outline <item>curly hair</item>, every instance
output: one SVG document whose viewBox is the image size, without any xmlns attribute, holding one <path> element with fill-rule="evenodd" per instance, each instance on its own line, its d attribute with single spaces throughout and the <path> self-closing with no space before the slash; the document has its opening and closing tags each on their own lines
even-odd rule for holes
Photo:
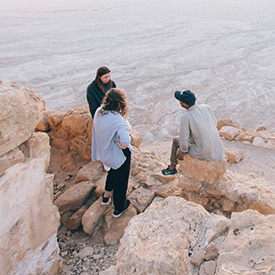
<svg viewBox="0 0 275 275">
<path fill-rule="evenodd" d="M 125 94 L 123 90 L 119 88 L 111 88 L 106 94 L 101 105 L 102 107 L 101 111 L 100 109 L 100 114 L 102 115 L 106 114 L 110 111 L 113 112 L 117 112 L 123 116 L 125 118 L 127 117 L 128 111 L 128 105 L 127 103 Z"/>
</svg>

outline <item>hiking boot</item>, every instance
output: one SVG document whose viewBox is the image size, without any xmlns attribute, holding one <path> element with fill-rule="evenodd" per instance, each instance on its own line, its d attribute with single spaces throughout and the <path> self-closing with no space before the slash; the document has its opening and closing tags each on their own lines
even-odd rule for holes
<svg viewBox="0 0 275 275">
<path fill-rule="evenodd" d="M 174 175 L 178 172 L 177 171 L 175 167 L 173 170 L 170 170 L 170 164 L 167 168 L 162 170 L 162 174 L 165 175 Z"/>
<path fill-rule="evenodd" d="M 127 199 L 124 204 L 124 210 L 120 211 L 116 210 L 114 210 L 113 215 L 114 218 L 117 218 L 122 215 L 125 210 L 129 207 L 130 203 L 131 202 Z"/>
</svg>

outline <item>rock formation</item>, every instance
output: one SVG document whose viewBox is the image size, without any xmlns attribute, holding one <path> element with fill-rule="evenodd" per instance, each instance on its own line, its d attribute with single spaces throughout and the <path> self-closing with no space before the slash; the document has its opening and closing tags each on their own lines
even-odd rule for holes
<svg viewBox="0 0 275 275">
<path fill-rule="evenodd" d="M 111 201 L 106 207 L 101 205 L 101 196 L 103 192 L 107 173 L 100 162 L 90 162 L 92 127 L 93 123 L 87 106 L 81 106 L 68 110 L 57 112 L 44 109 L 44 104 L 30 87 L 0 82 L 0 104 L 4 109 L 0 116 L 1 133 L 0 138 L 0 206 L 2 210 L 0 214 L 1 225 L 0 246 L 1 250 L 0 261 L 1 272 L 5 274 L 57 274 L 61 271 L 59 252 L 56 235 L 60 223 L 69 230 L 76 230 L 81 227 L 87 235 L 93 236 L 96 229 L 101 229 L 106 246 L 122 242 L 114 264 L 101 274 L 197 274 L 201 275 L 248 274 L 275 274 L 274 265 L 274 237 L 275 191 L 273 184 L 254 174 L 242 175 L 227 169 L 226 161 L 239 162 L 243 157 L 243 151 L 232 148 L 225 150 L 225 158 L 216 162 L 200 161 L 187 155 L 184 160 L 179 162 L 178 175 L 165 176 L 160 172 L 166 165 L 154 151 L 139 147 L 141 143 L 141 137 L 134 129 L 132 132 L 135 151 L 132 155 L 131 170 L 127 195 L 131 203 L 130 207 L 117 220 L 112 217 L 113 206 Z M 229 120 L 223 120 L 218 123 L 219 134 L 222 138 L 274 149 L 275 134 L 261 127 L 254 131 L 242 127 Z M 23 103 L 17 102 L 15 109 L 10 95 Z M 52 151 L 58 156 L 58 160 L 50 158 Z M 82 254 L 89 255 L 88 247 Z M 55 175 L 50 174 L 51 170 L 58 171 Z M 61 255 L 66 255 L 64 250 Z"/>
<path fill-rule="evenodd" d="M 37 123 L 41 120 L 44 103 L 37 96 L 32 87 L 20 86 L 14 83 L 10 84 L 0 82 L 0 124 L 1 128 L 0 143 L 0 161 L 1 165 L 0 172 L 0 219 L 1 223 L 0 232 L 0 274 L 57 274 L 61 269 L 61 260 L 56 235 L 60 223 L 58 210 L 53 204 L 53 175 L 45 173 L 50 161 L 50 151 L 49 136 L 45 133 L 34 133 Z"/>
</svg>

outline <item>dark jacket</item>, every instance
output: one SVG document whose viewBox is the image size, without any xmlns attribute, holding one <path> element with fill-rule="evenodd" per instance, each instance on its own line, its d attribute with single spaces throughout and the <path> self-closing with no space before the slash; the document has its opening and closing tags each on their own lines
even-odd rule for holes
<svg viewBox="0 0 275 275">
<path fill-rule="evenodd" d="M 87 88 L 87 99 L 89 106 L 90 112 L 93 118 L 94 116 L 94 114 L 98 107 L 100 107 L 100 106 L 105 95 L 108 90 L 112 88 L 115 88 L 116 86 L 115 82 L 111 81 L 111 86 L 109 82 L 107 84 L 103 84 L 104 89 L 104 93 L 102 90 L 95 82 L 95 79 Z"/>
</svg>

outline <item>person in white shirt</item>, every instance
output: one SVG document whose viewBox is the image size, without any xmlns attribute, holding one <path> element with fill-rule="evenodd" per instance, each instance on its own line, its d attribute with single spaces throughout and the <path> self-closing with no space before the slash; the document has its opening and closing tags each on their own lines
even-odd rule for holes
<svg viewBox="0 0 275 275">
<path fill-rule="evenodd" d="M 176 166 L 178 162 L 177 160 L 183 160 L 186 153 L 191 156 L 200 160 L 215 161 L 223 158 L 224 154 L 223 145 L 218 132 L 216 119 L 211 109 L 206 104 L 196 105 L 196 95 L 189 90 L 184 91 L 176 91 L 174 95 L 176 99 L 180 101 L 180 105 L 188 111 L 182 116 L 180 124 L 180 134 L 173 139 L 170 161 L 171 162 L 166 169 L 162 169 L 162 173 L 165 175 L 173 175 L 177 173 Z"/>
<path fill-rule="evenodd" d="M 102 196 L 102 205 L 107 204 L 111 195 L 111 191 L 113 191 L 113 196 L 114 208 L 113 217 L 119 217 L 129 206 L 130 202 L 126 198 L 130 168 L 132 146 L 130 145 L 131 139 L 130 131 L 131 127 L 127 119 L 128 106 L 124 92 L 118 88 L 112 88 L 106 93 L 101 106 L 96 110 L 93 123 L 92 144 L 92 161 L 101 161 L 106 169 L 108 167 L 108 174 L 106 179 L 105 190 Z"/>
</svg>

